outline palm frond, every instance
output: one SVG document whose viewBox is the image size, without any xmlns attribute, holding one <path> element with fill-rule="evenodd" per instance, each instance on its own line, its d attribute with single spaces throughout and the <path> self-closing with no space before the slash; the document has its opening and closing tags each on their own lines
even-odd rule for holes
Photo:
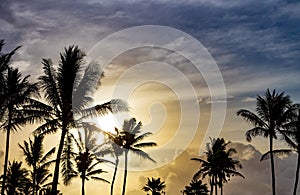
<svg viewBox="0 0 300 195">
<path fill-rule="evenodd" d="M 250 111 L 243 109 L 242 109 L 237 112 L 238 117 L 239 116 L 242 116 L 246 121 L 254 125 L 254 126 L 265 127 L 268 125 L 262 120 L 254 113 Z"/>
<path fill-rule="evenodd" d="M 290 154 L 295 150 L 287 149 L 282 149 L 278 150 L 273 150 L 273 154 L 277 156 L 291 155 Z M 271 152 L 269 151 L 264 154 L 262 156 L 260 160 L 260 161 L 267 160 L 270 158 L 270 154 Z"/>
<path fill-rule="evenodd" d="M 139 143 L 134 145 L 134 147 L 138 148 L 142 148 L 149 147 L 157 146 L 158 145 L 154 142 L 147 142 L 143 143 Z"/>
<path fill-rule="evenodd" d="M 147 159 L 155 163 L 157 162 L 149 156 L 150 155 L 145 152 L 139 149 L 135 148 L 130 148 L 129 150 L 131 151 L 138 156 L 143 158 L 146 159 Z"/>
<path fill-rule="evenodd" d="M 245 133 L 246 139 L 246 140 L 250 142 L 252 141 L 252 137 L 260 136 L 264 136 L 267 137 L 269 132 L 265 129 L 261 127 L 255 127 L 249 130 Z"/>
</svg>

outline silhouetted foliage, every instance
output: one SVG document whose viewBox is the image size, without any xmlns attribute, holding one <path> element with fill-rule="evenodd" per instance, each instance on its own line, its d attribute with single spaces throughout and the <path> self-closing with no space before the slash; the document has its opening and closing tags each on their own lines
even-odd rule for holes
<svg viewBox="0 0 300 195">
<path fill-rule="evenodd" d="M 202 182 L 202 180 L 198 179 L 193 179 L 189 185 L 184 187 L 186 188 L 183 191 L 184 194 L 189 195 L 208 195 L 209 190 L 207 189 L 207 185 Z"/>
<path fill-rule="evenodd" d="M 232 176 L 239 176 L 245 178 L 242 174 L 236 171 L 236 167 L 243 168 L 238 160 L 235 160 L 231 157 L 233 153 L 236 153 L 235 149 L 231 148 L 226 150 L 227 145 L 231 142 L 227 142 L 222 138 L 218 138 L 211 140 L 211 144 L 207 144 L 207 151 L 205 152 L 206 160 L 199 158 L 192 158 L 192 160 L 200 162 L 201 166 L 194 176 L 195 180 L 199 179 L 200 175 L 202 178 L 209 177 L 209 182 L 211 187 L 210 194 L 213 194 L 213 190 L 217 195 L 217 187 L 219 187 L 222 195 L 223 191 L 223 183 L 227 183 Z"/>
<path fill-rule="evenodd" d="M 25 161 L 32 169 L 30 172 L 30 179 L 31 185 L 30 194 L 37 195 L 41 193 L 52 183 L 47 182 L 48 180 L 52 175 L 49 170 L 49 166 L 55 161 L 49 161 L 49 159 L 54 152 L 55 152 L 55 148 L 50 149 L 45 155 L 44 152 L 44 148 L 43 143 L 44 137 L 41 135 L 37 136 L 34 136 L 33 142 L 30 138 L 28 142 L 24 141 L 24 144 L 19 146 L 22 150 L 25 157 Z"/>
<path fill-rule="evenodd" d="M 24 168 L 22 168 L 22 162 L 14 161 L 13 162 L 9 162 L 9 165 L 7 171 L 7 177 L 5 181 L 6 182 L 5 184 L 4 191 L 6 191 L 7 195 L 18 195 L 16 194 L 23 195 L 28 195 L 29 193 L 30 182 L 28 178 L 28 171 Z M 3 180 L 2 181 L 2 188 L 3 186 Z M 3 179 L 3 175 L 0 177 Z"/>
<path fill-rule="evenodd" d="M 162 190 L 164 190 L 166 186 L 164 181 L 161 181 L 161 178 L 158 178 L 156 179 L 152 177 L 151 179 L 149 178 L 147 178 L 147 182 L 143 188 L 142 187 L 143 191 L 147 192 L 151 192 L 152 195 L 160 195 L 165 192 Z"/>
<path fill-rule="evenodd" d="M 264 96 L 259 96 L 258 94 L 256 105 L 256 114 L 248 110 L 238 110 L 237 115 L 242 117 L 248 122 L 255 127 L 246 132 L 246 137 L 247 141 L 251 141 L 253 137 L 257 136 L 261 136 L 269 138 L 269 151 L 271 163 L 272 192 L 275 195 L 276 194 L 275 179 L 275 169 L 273 153 L 273 139 L 277 139 L 277 134 L 281 127 L 287 122 L 289 114 L 289 109 L 291 102 L 289 97 L 283 93 L 285 92 L 277 93 L 274 89 L 272 93 L 268 88 Z"/>
<path fill-rule="evenodd" d="M 2 60 L 1 64 L 2 68 L 1 77 L 1 87 L 0 102 L 1 106 L 0 113 L 1 124 L 0 129 L 6 131 L 6 144 L 4 164 L 4 168 L 3 179 L 5 184 L 8 161 L 9 148 L 10 142 L 10 136 L 11 130 L 15 132 L 25 125 L 29 123 L 33 123 L 42 120 L 41 114 L 46 112 L 43 108 L 41 103 L 31 97 L 39 97 L 38 91 L 38 87 L 36 83 L 32 83 L 28 81 L 29 76 L 23 77 L 19 70 L 15 68 L 9 66 L 11 56 L 12 56 L 15 51 L 16 50 L 6 55 L 1 54 L 0 58 Z M 3 42 L 0 42 L 0 46 L 3 47 Z M 4 191 L 2 189 L 1 194 L 4 195 Z"/>
<path fill-rule="evenodd" d="M 95 106 L 91 105 L 93 101 L 93 93 L 100 84 L 100 80 L 103 76 L 97 65 L 91 64 L 90 63 L 83 73 L 83 63 L 85 55 L 77 46 L 71 46 L 67 48 L 66 47 L 64 52 L 60 54 L 60 61 L 56 70 L 51 60 L 52 59 L 43 59 L 42 63 L 43 63 L 44 74 L 39 78 L 42 88 L 45 93 L 45 98 L 50 108 L 51 117 L 47 119 L 47 122 L 40 126 L 35 132 L 44 134 L 57 132 L 59 129 L 61 133 L 54 172 L 53 182 L 52 186 L 53 194 L 56 194 L 59 176 L 59 171 L 60 161 L 64 147 L 69 147 L 72 145 L 66 142 L 72 139 L 65 139 L 68 135 L 69 129 L 76 127 L 75 124 L 75 119 L 80 120 L 90 116 L 100 116 L 109 112 L 116 113 L 122 111 L 128 111 L 128 107 L 126 103 L 118 99 L 114 99 L 101 105 L 97 105 Z"/>
</svg>

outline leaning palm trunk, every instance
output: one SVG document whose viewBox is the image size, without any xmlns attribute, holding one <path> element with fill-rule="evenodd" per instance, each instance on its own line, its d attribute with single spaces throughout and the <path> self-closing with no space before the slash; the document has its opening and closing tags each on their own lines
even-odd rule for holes
<svg viewBox="0 0 300 195">
<path fill-rule="evenodd" d="M 300 162 L 300 155 L 298 151 L 298 153 L 297 167 L 296 172 L 295 181 L 293 195 L 296 195 L 297 193 L 297 189 L 299 177 Z"/>
<path fill-rule="evenodd" d="M 126 187 L 127 173 L 128 158 L 128 150 L 126 150 L 125 153 L 125 162 L 124 177 L 123 186 L 122 195 L 125 195 Z"/>
<path fill-rule="evenodd" d="M 118 166 L 119 162 L 119 159 L 117 155 L 116 156 L 116 160 L 114 172 L 111 185 L 111 193 L 109 194 L 113 195 L 113 192 L 115 180 Z"/>
<path fill-rule="evenodd" d="M 1 195 L 4 195 L 5 194 L 6 182 L 7 170 L 8 162 L 8 158 L 9 154 L 8 156 L 9 150 L 10 138 L 11 124 L 10 126 L 11 121 L 9 118 L 9 124 L 7 129 L 6 142 L 5 160 L 4 165 L 4 172 L 3 176 L 2 185 Z M 11 116 L 11 113 L 9 113 L 9 116 Z"/>
<path fill-rule="evenodd" d="M 57 158 L 56 159 L 54 173 L 52 186 L 52 190 L 51 195 L 57 195 L 57 190 L 59 175 L 59 170 L 61 158 L 65 138 L 67 129 L 65 128 L 63 128 L 62 131 L 60 142 L 57 154 Z"/>
<path fill-rule="evenodd" d="M 213 185 L 214 175 L 210 180 L 210 195 L 213 195 Z"/>
<path fill-rule="evenodd" d="M 219 194 L 218 193 L 217 188 L 218 187 L 217 184 L 217 177 L 215 175 L 215 182 L 214 180 L 215 190 L 215 195 Z"/>
<path fill-rule="evenodd" d="M 271 166 L 272 186 L 272 194 L 275 195 L 276 195 L 275 179 L 275 170 L 274 163 L 273 148 L 273 136 L 271 132 L 269 136 L 270 146 L 270 154 Z"/>
</svg>

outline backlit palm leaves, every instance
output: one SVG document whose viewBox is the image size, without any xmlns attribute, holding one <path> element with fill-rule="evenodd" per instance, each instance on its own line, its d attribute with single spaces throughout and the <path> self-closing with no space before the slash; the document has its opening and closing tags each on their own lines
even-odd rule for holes
<svg viewBox="0 0 300 195">
<path fill-rule="evenodd" d="M 254 127 L 246 132 L 246 137 L 247 141 L 251 141 L 252 137 L 259 136 L 263 136 L 269 139 L 269 148 L 271 164 L 272 182 L 272 189 L 273 195 L 277 194 L 276 193 L 275 180 L 275 169 L 273 153 L 273 139 L 277 139 L 277 134 L 278 132 L 285 122 L 287 122 L 289 113 L 287 110 L 291 103 L 289 96 L 285 95 L 284 92 L 278 94 L 274 89 L 271 93 L 269 89 L 265 92 L 265 96 L 258 96 L 256 104 L 256 113 L 250 112 L 252 111 L 242 109 L 237 112 L 237 116 L 238 115 L 244 118 L 247 122 L 251 123 Z"/>
<path fill-rule="evenodd" d="M 35 122 L 38 118 L 40 120 L 42 119 L 41 115 L 47 114 L 47 109 L 40 103 L 31 97 L 38 97 L 38 88 L 36 83 L 31 83 L 28 81 L 28 77 L 22 77 L 21 73 L 16 69 L 8 67 L 6 75 L 4 76 L 3 88 L 1 89 L 3 97 L 5 97 L 5 100 L 3 100 L 3 107 L 1 110 L 1 124 L 0 129 L 6 131 L 6 144 L 4 166 L 4 173 L 3 178 L 5 182 L 6 176 L 6 172 L 8 160 L 9 147 L 10 143 L 10 135 L 11 131 L 16 131 L 26 124 Z M 2 195 L 4 194 L 2 189 Z"/>
<path fill-rule="evenodd" d="M 145 185 L 142 189 L 146 192 L 151 192 L 152 195 L 160 195 L 163 191 L 166 186 L 164 181 L 161 181 L 161 178 L 158 178 L 156 179 L 152 177 L 151 179 L 149 178 L 147 178 L 147 183 Z"/>
<path fill-rule="evenodd" d="M 105 114 L 112 111 L 114 113 L 122 111 L 128 111 L 128 107 L 123 101 L 115 99 L 101 105 L 92 106 L 93 93 L 99 85 L 99 79 L 103 76 L 97 65 L 90 64 L 83 73 L 83 62 L 85 54 L 76 46 L 71 46 L 67 48 L 66 47 L 64 52 L 60 54 L 60 61 L 56 70 L 51 60 L 52 59 L 43 59 L 43 64 L 44 74 L 39 79 L 47 101 L 48 105 L 52 108 L 51 112 L 51 117 L 47 118 L 45 123 L 36 130 L 36 133 L 53 133 L 60 129 L 61 133 L 61 137 L 59 142 L 52 186 L 53 194 L 56 194 L 59 176 L 59 171 L 60 161 L 64 147 L 70 147 L 70 144 L 66 143 L 71 139 L 65 139 L 68 135 L 69 130 L 75 127 L 75 118 L 80 119 L 90 116 L 96 116 Z"/>
<path fill-rule="evenodd" d="M 116 162 L 114 174 L 111 187 L 111 194 L 113 194 L 113 186 L 115 179 L 118 164 L 120 155 L 124 154 L 125 163 L 124 172 L 124 177 L 123 184 L 122 195 L 125 195 L 126 187 L 127 176 L 128 160 L 128 154 L 130 151 L 138 156 L 152 161 L 153 162 L 155 162 L 147 153 L 142 150 L 142 148 L 156 146 L 157 144 L 153 142 L 140 142 L 150 135 L 152 135 L 153 134 L 149 132 L 145 133 L 141 133 L 142 122 L 137 123 L 135 118 L 131 118 L 130 120 L 125 120 L 123 124 L 122 130 L 120 130 L 116 128 L 116 134 L 106 133 L 109 137 L 113 144 L 113 149 L 115 154 Z"/>
<path fill-rule="evenodd" d="M 54 161 L 49 161 L 49 159 L 54 152 L 55 152 L 55 148 L 53 148 L 45 154 L 44 155 L 43 143 L 44 137 L 41 135 L 37 136 L 34 136 L 34 140 L 29 139 L 29 142 L 24 141 L 24 145 L 19 145 L 19 146 L 22 150 L 25 157 L 25 161 L 32 169 L 31 173 L 30 171 L 31 181 L 32 186 L 31 193 L 33 195 L 37 195 L 45 189 L 49 183 L 46 183 L 48 180 L 52 175 L 48 169 L 51 164 Z"/>
<path fill-rule="evenodd" d="M 184 194 L 189 195 L 208 195 L 208 191 L 209 192 L 207 188 L 207 185 L 202 182 L 202 180 L 198 179 L 193 179 L 189 185 L 185 187 L 185 189 L 183 191 Z"/>
<path fill-rule="evenodd" d="M 211 188 L 209 193 L 212 194 L 214 190 L 217 195 L 217 189 L 219 186 L 222 195 L 223 191 L 223 183 L 226 183 L 231 176 L 236 176 L 245 177 L 241 173 L 237 172 L 236 167 L 241 168 L 241 164 L 238 160 L 234 160 L 231 156 L 236 151 L 232 148 L 226 150 L 226 146 L 231 142 L 225 142 L 224 138 L 219 138 L 215 140 L 212 140 L 211 147 L 208 145 L 207 151 L 205 152 L 206 160 L 199 158 L 192 158 L 192 160 L 200 162 L 201 166 L 194 176 L 194 179 L 199 179 L 200 175 L 202 178 L 209 177 L 209 183 Z"/>
<path fill-rule="evenodd" d="M 5 190 L 7 195 L 28 195 L 29 193 L 30 182 L 28 178 L 27 179 L 28 173 L 28 171 L 24 168 L 22 168 L 22 162 L 14 161 L 13 162 L 9 162 L 9 165 L 7 171 L 7 177 L 5 181 Z M 3 179 L 2 181 L 2 188 L 3 186 Z"/>
</svg>

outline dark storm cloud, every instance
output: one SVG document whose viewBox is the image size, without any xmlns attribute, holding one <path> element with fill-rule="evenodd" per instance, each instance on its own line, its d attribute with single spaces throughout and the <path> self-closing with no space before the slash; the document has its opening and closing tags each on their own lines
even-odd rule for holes
<svg viewBox="0 0 300 195">
<path fill-rule="evenodd" d="M 39 62 L 42 57 L 51 57 L 57 59 L 59 51 L 65 46 L 71 44 L 78 44 L 87 51 L 97 42 L 109 34 L 128 27 L 150 24 L 171 26 L 188 33 L 198 39 L 211 53 L 222 71 L 227 89 L 234 94 L 235 89 L 243 87 L 252 81 L 259 80 L 253 86 L 261 86 L 272 75 L 276 77 L 291 77 L 290 73 L 299 73 L 299 60 L 300 40 L 300 15 L 298 11 L 300 4 L 296 1 L 282 1 L 278 0 L 258 1 L 247 1 L 233 0 L 227 1 L 217 0 L 211 1 L 203 0 L 197 1 L 175 2 L 166 0 L 162 1 L 137 1 L 133 0 L 123 1 L 99 1 L 95 0 L 89 1 L 57 1 L 2 1 L 0 8 L 1 12 L 0 22 L 3 27 L 0 31 L 1 35 L 11 47 L 22 44 L 23 46 L 16 58 L 30 62 L 32 68 L 40 66 Z M 297 80 L 292 79 L 291 84 L 283 83 L 279 78 L 275 83 L 271 82 L 271 87 L 282 88 L 296 93 L 295 87 Z M 253 87 L 243 93 L 250 93 L 258 89 Z"/>
</svg>

